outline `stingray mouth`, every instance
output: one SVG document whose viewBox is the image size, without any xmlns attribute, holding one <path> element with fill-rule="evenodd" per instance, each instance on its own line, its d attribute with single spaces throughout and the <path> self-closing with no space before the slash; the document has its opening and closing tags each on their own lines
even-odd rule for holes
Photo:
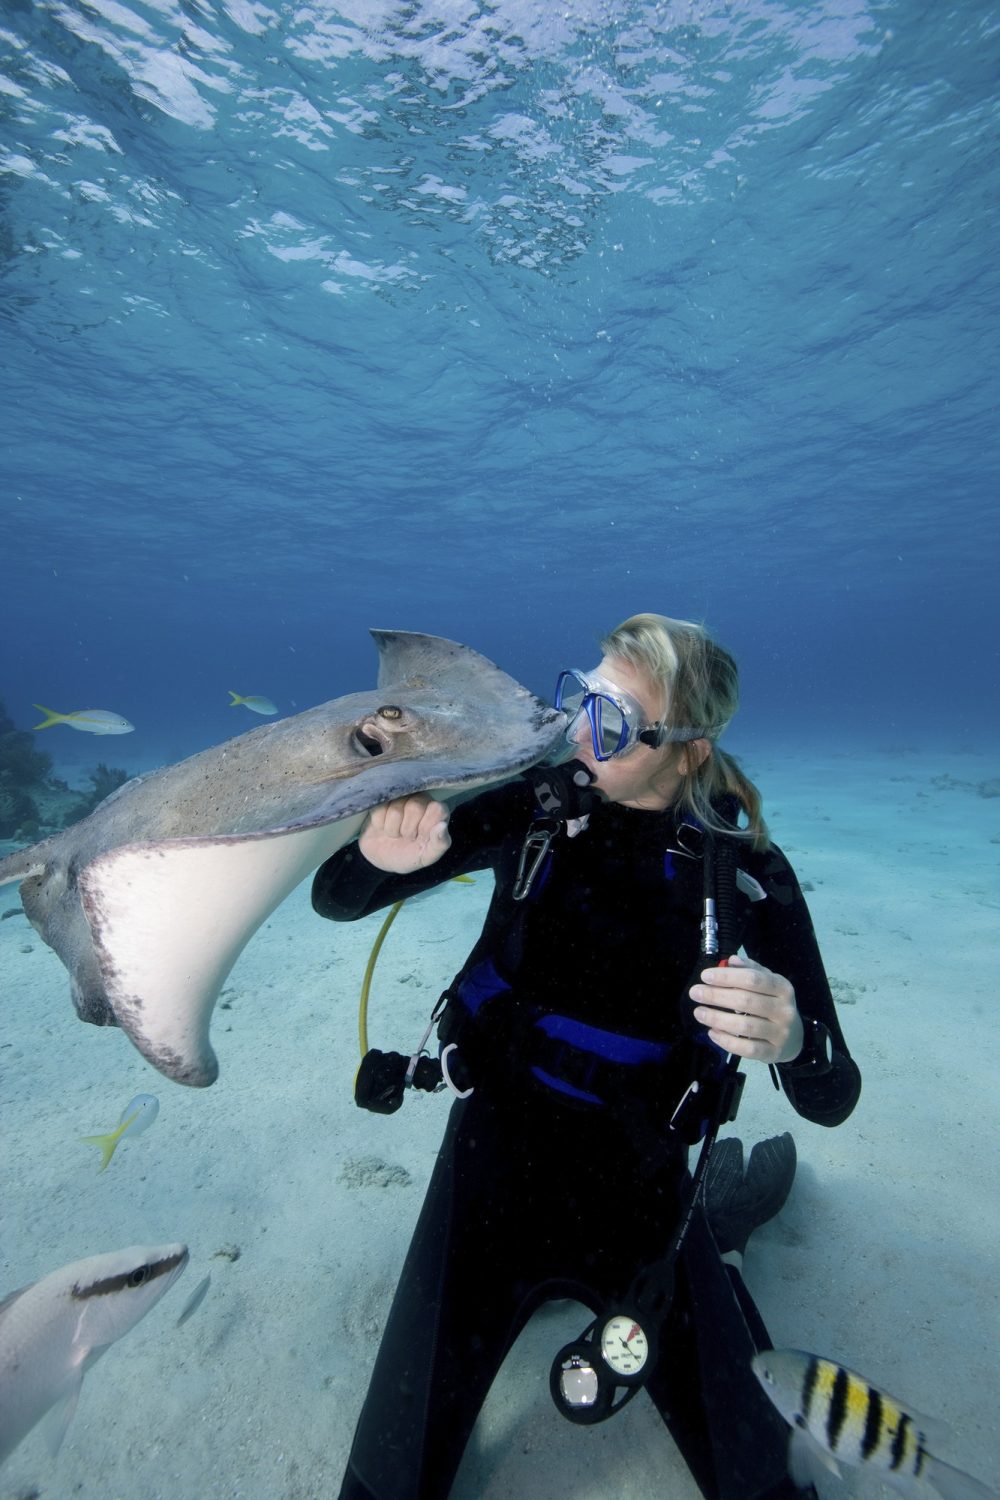
<svg viewBox="0 0 1000 1500">
<path fill-rule="evenodd" d="M 353 737 L 355 747 L 360 753 L 373 757 L 388 753 L 393 749 L 393 738 L 404 725 L 405 716 L 402 709 L 394 705 L 386 705 L 379 708 L 374 716 L 370 716 L 354 728 Z"/>
</svg>

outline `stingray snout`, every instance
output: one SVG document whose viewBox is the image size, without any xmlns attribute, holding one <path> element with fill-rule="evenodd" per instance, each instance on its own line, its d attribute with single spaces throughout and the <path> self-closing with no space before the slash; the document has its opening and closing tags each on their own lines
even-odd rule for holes
<svg viewBox="0 0 1000 1500">
<path fill-rule="evenodd" d="M 381 706 L 357 725 L 354 731 L 355 744 L 366 754 L 373 757 L 390 752 L 393 748 L 393 737 L 414 727 L 415 717 L 411 712 L 397 705 L 387 704 Z"/>
</svg>

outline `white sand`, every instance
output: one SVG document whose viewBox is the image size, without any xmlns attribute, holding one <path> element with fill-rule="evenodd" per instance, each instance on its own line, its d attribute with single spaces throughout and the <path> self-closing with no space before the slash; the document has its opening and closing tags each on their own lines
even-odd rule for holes
<svg viewBox="0 0 1000 1500">
<path fill-rule="evenodd" d="M 20 915 L 0 922 L 2 1121 L 0 1295 L 76 1258 L 138 1242 L 187 1241 L 192 1263 L 177 1287 L 87 1375 L 77 1416 L 55 1460 L 36 1428 L 0 1471 L 0 1500 L 34 1495 L 102 1500 L 312 1500 L 335 1495 L 381 1329 L 446 1116 L 445 1098 L 414 1096 L 390 1119 L 360 1112 L 352 1102 L 359 982 L 381 916 L 346 927 L 313 916 L 304 886 L 265 925 L 235 968 L 212 1028 L 223 1076 L 207 1092 L 180 1089 L 150 1070 L 120 1033 L 80 1025 L 71 1008 L 65 971 Z M 758 755 L 749 766 L 765 790 L 775 835 L 812 891 L 809 897 L 846 1033 L 865 1076 L 864 1096 L 852 1119 L 833 1132 L 800 1121 L 754 1065 L 737 1127 L 746 1140 L 792 1127 L 800 1151 L 800 1177 L 786 1210 L 752 1240 L 745 1273 L 776 1341 L 836 1356 L 956 1430 L 944 1456 L 1000 1486 L 997 1398 L 1000 1090 L 996 1086 L 1000 801 L 976 792 L 1000 767 L 981 758 L 890 754 L 798 760 Z M 510 1357 L 473 1436 L 454 1499 L 698 1500 L 657 1415 L 642 1396 L 615 1420 L 593 1430 L 572 1429 L 553 1411 L 546 1386 L 551 1355 L 588 1321 L 582 1310 L 566 1304 L 540 1313 Z M 371 1022 L 372 1045 L 407 1050 L 477 933 L 490 891 L 485 875 L 473 887 L 451 884 L 403 909 L 377 967 Z M 162 1107 L 151 1131 L 122 1145 L 105 1175 L 81 1135 L 111 1128 L 137 1091 L 155 1091 Z M 195 1284 L 210 1271 L 212 1288 L 199 1310 L 180 1330 L 174 1324 Z M 883 1491 L 868 1475 L 834 1492 L 874 1498 Z M 0 891 L 0 912 L 17 905 L 16 886 Z M 399 1171 L 380 1173 L 358 1162 L 368 1157 Z"/>
</svg>

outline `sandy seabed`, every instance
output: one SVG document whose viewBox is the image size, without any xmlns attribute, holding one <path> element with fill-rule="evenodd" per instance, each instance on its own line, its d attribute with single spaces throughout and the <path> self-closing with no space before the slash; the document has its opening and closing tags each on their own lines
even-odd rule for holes
<svg viewBox="0 0 1000 1500">
<path fill-rule="evenodd" d="M 67 1441 L 53 1459 L 36 1428 L 0 1470 L 0 1500 L 202 1500 L 319 1500 L 336 1495 L 381 1330 L 446 1119 L 446 1097 L 411 1095 L 394 1117 L 371 1116 L 353 1105 L 359 984 L 382 914 L 348 926 L 326 923 L 311 913 L 307 883 L 260 929 L 230 975 L 212 1026 L 222 1077 L 207 1091 L 181 1089 L 151 1070 L 120 1032 L 81 1025 L 71 1007 L 66 972 L 19 912 L 15 885 L 0 891 L 0 1055 L 3 1146 L 0 1179 L 0 1297 L 75 1259 L 135 1243 L 187 1242 L 192 1262 L 179 1284 L 89 1372 Z M 865 1080 L 855 1115 L 833 1132 L 798 1119 L 760 1066 L 752 1065 L 737 1128 L 747 1142 L 791 1127 L 799 1149 L 800 1173 L 786 1209 L 751 1240 L 744 1272 L 776 1342 L 834 1356 L 954 1430 L 939 1455 L 1000 1486 L 997 1350 L 1000 1345 L 1000 1092 L 996 1075 L 1000 949 L 1000 764 L 982 757 L 890 752 L 865 756 L 753 756 L 747 766 L 764 791 L 773 832 L 805 885 L 846 1033 Z M 577 1430 L 558 1417 L 547 1394 L 551 1356 L 589 1320 L 581 1307 L 564 1303 L 540 1312 L 511 1354 L 483 1412 L 452 1494 L 455 1500 L 699 1500 L 654 1408 L 642 1397 L 602 1427 Z M 418 1042 L 435 1000 L 470 948 L 490 899 L 490 876 L 448 885 L 404 907 L 376 969 L 370 1024 L 372 1045 L 406 1052 Z M 106 1173 L 82 1135 L 111 1129 L 135 1092 L 155 1092 L 161 1113 L 148 1133 L 122 1144 Z M 877 1497 L 884 1492 L 874 1476 L 853 1474 L 830 1495 Z M 175 1326 L 191 1290 L 210 1272 L 209 1294 L 188 1322 Z"/>
</svg>

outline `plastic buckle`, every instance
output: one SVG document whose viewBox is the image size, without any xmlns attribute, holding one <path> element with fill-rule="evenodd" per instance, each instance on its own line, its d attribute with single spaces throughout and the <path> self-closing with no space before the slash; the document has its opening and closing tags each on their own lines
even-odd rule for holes
<svg viewBox="0 0 1000 1500">
<path fill-rule="evenodd" d="M 733 1122 L 736 1118 L 746 1078 L 742 1072 L 725 1074 L 721 1079 L 693 1080 L 683 1093 L 668 1122 L 668 1128 L 690 1144 L 695 1144 L 703 1135 L 702 1123 L 712 1111 L 713 1097 L 717 1107 L 717 1117 L 720 1124 Z M 699 1107 L 696 1111 L 692 1108 L 696 1102 Z"/>
<path fill-rule="evenodd" d="M 447 1087 L 458 1099 L 465 1099 L 471 1096 L 474 1091 L 474 1085 L 462 1090 L 452 1077 L 450 1069 L 450 1061 L 452 1054 L 456 1054 L 457 1061 L 457 1043 L 450 1043 L 441 1052 L 439 1061 L 441 1066 L 443 1081 L 443 1086 Z"/>
<path fill-rule="evenodd" d="M 684 1138 L 683 1126 L 686 1122 L 686 1115 L 690 1102 L 701 1093 L 701 1083 L 697 1080 L 693 1080 L 688 1086 L 681 1097 L 672 1114 L 668 1123 L 668 1128 L 680 1134 Z"/>
</svg>

